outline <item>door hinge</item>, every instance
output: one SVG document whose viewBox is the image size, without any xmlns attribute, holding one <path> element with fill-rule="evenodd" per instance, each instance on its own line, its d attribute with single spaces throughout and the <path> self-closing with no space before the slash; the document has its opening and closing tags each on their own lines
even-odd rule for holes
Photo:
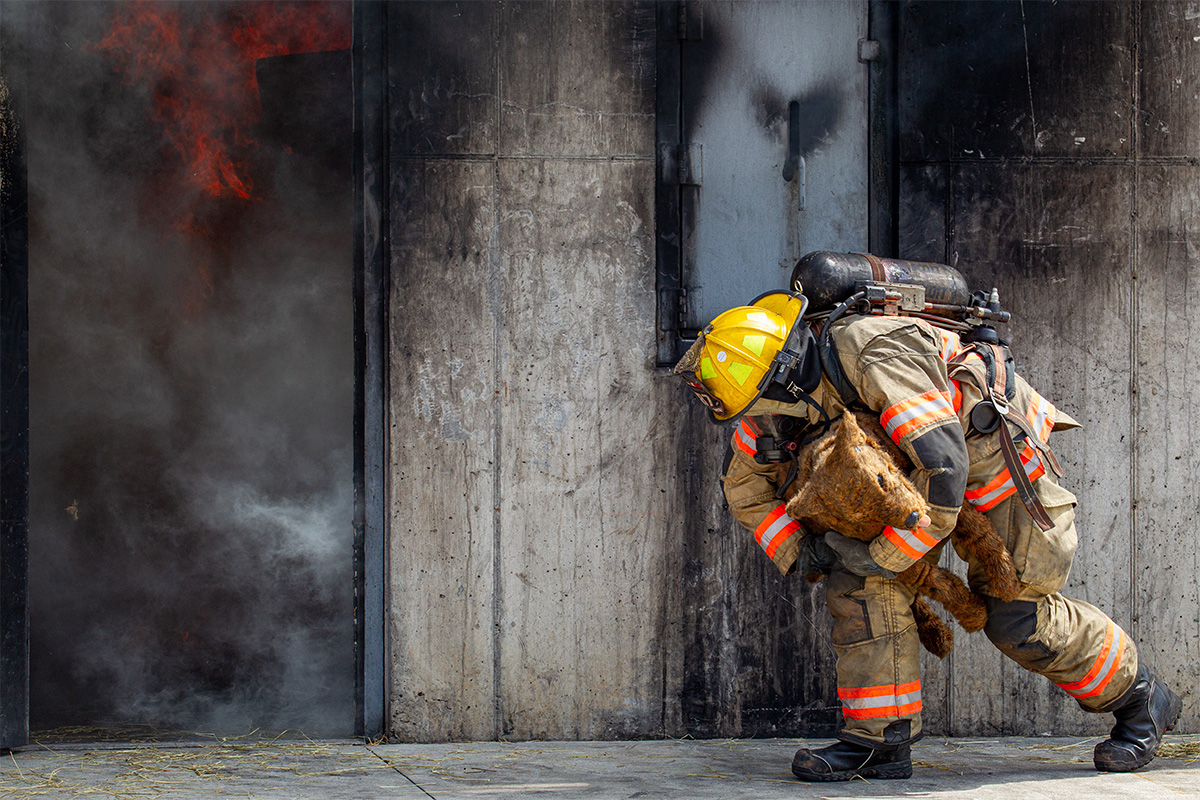
<svg viewBox="0 0 1200 800">
<path fill-rule="evenodd" d="M 687 289 L 683 287 L 659 290 L 659 299 L 661 312 L 660 321 L 660 327 L 664 332 L 679 331 L 686 327 L 688 306 L 687 301 Z"/>
<path fill-rule="evenodd" d="M 702 185 L 703 164 L 702 159 L 702 144 L 686 144 L 676 145 L 660 144 L 659 148 L 660 180 L 664 185 L 698 186 Z"/>
<path fill-rule="evenodd" d="M 681 0 L 678 5 L 677 32 L 680 41 L 697 41 L 703 39 L 703 7 L 700 3 L 687 0 Z"/>
</svg>

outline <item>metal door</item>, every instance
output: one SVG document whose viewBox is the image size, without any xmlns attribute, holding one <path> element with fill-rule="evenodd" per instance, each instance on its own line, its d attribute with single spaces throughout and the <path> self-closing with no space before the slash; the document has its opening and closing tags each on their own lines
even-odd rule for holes
<svg viewBox="0 0 1200 800">
<path fill-rule="evenodd" d="M 785 286 L 796 258 L 812 249 L 865 250 L 868 246 L 868 61 L 878 52 L 868 38 L 868 3 L 864 0 L 832 2 L 706 0 L 684 3 L 663 12 L 660 23 L 659 148 L 660 176 L 659 209 L 660 327 L 688 338 L 724 309 L 745 303 L 761 291 Z M 670 83 L 678 80 L 678 97 L 671 96 Z M 674 49 L 678 66 L 671 64 Z"/>
</svg>

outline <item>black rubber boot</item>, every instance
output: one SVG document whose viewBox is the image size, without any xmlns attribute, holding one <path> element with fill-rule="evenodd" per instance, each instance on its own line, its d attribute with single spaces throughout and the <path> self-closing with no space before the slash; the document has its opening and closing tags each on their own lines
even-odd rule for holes
<svg viewBox="0 0 1200 800">
<path fill-rule="evenodd" d="M 855 777 L 887 779 L 904 779 L 912 776 L 911 748 L 907 744 L 888 749 L 875 749 L 844 741 L 839 741 L 819 750 L 800 749 L 795 754 L 792 765 L 792 772 L 799 780 L 826 782 L 850 780 Z"/>
<path fill-rule="evenodd" d="M 1094 764 L 1099 771 L 1128 772 L 1141 768 L 1153 759 L 1164 734 L 1173 728 L 1181 713 L 1182 701 L 1146 667 L 1140 666 L 1132 687 L 1104 710 L 1113 712 L 1116 720 L 1109 739 L 1098 744 L 1094 751 Z"/>
</svg>

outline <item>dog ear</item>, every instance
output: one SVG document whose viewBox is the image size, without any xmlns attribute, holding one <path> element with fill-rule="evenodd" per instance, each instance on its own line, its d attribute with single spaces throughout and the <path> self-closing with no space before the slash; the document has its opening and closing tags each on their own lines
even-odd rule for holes
<svg viewBox="0 0 1200 800">
<path fill-rule="evenodd" d="M 841 419 L 841 423 L 836 435 L 835 445 L 843 449 L 849 449 L 866 443 L 866 437 L 852 413 L 845 413 Z"/>
</svg>

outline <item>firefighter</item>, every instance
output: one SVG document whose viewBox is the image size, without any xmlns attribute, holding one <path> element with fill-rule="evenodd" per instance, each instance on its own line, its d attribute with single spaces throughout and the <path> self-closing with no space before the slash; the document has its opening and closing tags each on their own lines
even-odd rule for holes
<svg viewBox="0 0 1200 800">
<path fill-rule="evenodd" d="M 918 559 L 938 560 L 964 499 L 986 514 L 1012 554 L 1021 582 L 1020 595 L 1010 603 L 991 596 L 985 571 L 964 551 L 970 586 L 984 597 L 989 614 L 985 635 L 1009 659 L 1052 680 L 1086 711 L 1114 714 L 1110 738 L 1096 745 L 1093 764 L 1101 771 L 1129 772 L 1147 764 L 1181 713 L 1181 700 L 1143 663 L 1129 635 L 1098 608 L 1062 594 L 1076 546 L 1073 495 L 1057 483 L 1061 473 L 1048 442 L 1052 432 L 1079 426 L 1014 372 L 1004 348 L 971 344 L 957 333 L 912 316 L 852 313 L 826 322 L 821 341 L 802 319 L 807 301 L 800 294 L 778 292 L 719 315 L 675 367 L 718 422 L 734 422 L 731 459 L 721 480 L 730 509 L 783 574 L 828 571 L 826 602 L 832 616 L 838 692 L 845 724 L 833 745 L 797 751 L 791 769 L 803 781 L 840 781 L 857 777 L 906 778 L 911 775 L 910 745 L 921 736 L 922 698 L 917 635 L 911 610 L 912 590 L 893 578 Z M 913 531 L 886 528 L 868 544 L 831 532 L 809 532 L 785 513 L 782 487 L 788 471 L 776 462 L 793 444 L 840 415 L 849 406 L 877 412 L 884 430 L 916 465 L 910 477 L 930 507 Z"/>
</svg>

